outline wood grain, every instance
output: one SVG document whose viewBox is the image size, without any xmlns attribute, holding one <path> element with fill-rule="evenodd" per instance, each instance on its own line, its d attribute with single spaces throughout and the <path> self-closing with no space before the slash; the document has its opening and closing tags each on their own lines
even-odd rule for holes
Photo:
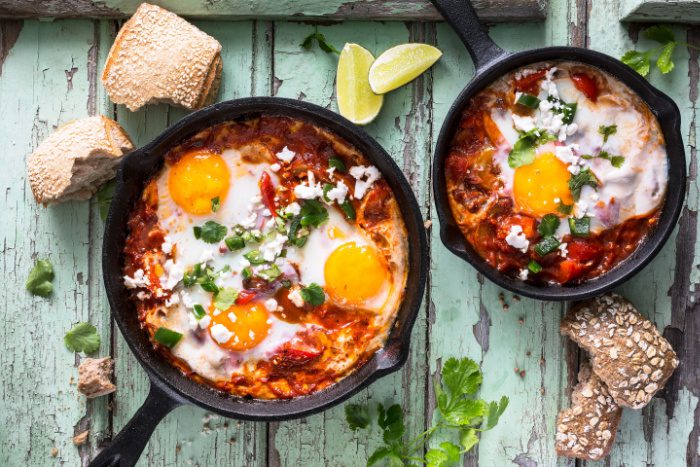
<svg viewBox="0 0 700 467">
<path fill-rule="evenodd" d="M 695 24 L 700 23 L 700 2 L 693 0 L 620 0 L 619 16 L 622 21 L 637 22 L 664 22 L 687 23 Z"/>
<path fill-rule="evenodd" d="M 403 21 L 408 20 L 441 20 L 440 16 L 428 0 L 328 0 L 321 2 L 313 0 L 288 0 L 280 2 L 273 0 L 222 0 L 214 2 L 207 0 L 160 0 L 158 4 L 180 15 L 193 18 L 230 20 L 251 19 L 276 19 L 373 20 Z M 123 18 L 131 15 L 142 1 L 138 0 L 0 0 L 0 17 L 21 18 L 54 17 Z M 487 21 L 536 21 L 545 19 L 548 0 L 474 0 L 474 5 L 481 18 Z"/>
</svg>

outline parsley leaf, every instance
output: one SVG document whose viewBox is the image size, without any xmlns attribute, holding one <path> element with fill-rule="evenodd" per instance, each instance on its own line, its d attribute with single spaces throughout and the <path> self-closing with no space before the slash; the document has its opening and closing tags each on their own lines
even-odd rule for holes
<svg viewBox="0 0 700 467">
<path fill-rule="evenodd" d="M 330 44 L 322 33 L 318 32 L 318 28 L 316 27 L 314 32 L 305 37 L 300 46 L 301 47 L 307 50 L 310 50 L 315 42 L 318 43 L 319 48 L 327 53 L 334 53 L 338 55 L 340 54 L 340 51 Z"/>
<path fill-rule="evenodd" d="M 603 141 L 604 143 L 608 141 L 609 136 L 616 134 L 617 130 L 617 126 L 618 125 L 614 124 L 609 126 L 603 125 L 599 126 L 599 131 L 598 129 L 599 134 L 603 136 Z"/>
<path fill-rule="evenodd" d="M 345 406 L 345 412 L 346 420 L 348 424 L 351 429 L 356 430 L 361 428 L 365 428 L 369 425 L 370 421 L 370 415 L 367 406 L 362 405 L 358 404 L 349 404 Z"/>
<path fill-rule="evenodd" d="M 582 170 L 577 174 L 571 176 L 569 180 L 569 187 L 574 199 L 578 200 L 580 196 L 581 189 L 586 185 L 596 188 L 598 187 L 598 181 L 594 174 L 590 171 L 591 170 L 587 168 Z"/>
<path fill-rule="evenodd" d="M 64 336 L 64 343 L 68 350 L 75 352 L 93 353 L 99 349 L 100 343 L 100 338 L 95 327 L 87 322 L 82 322 L 73 326 Z"/>
<path fill-rule="evenodd" d="M 223 287 L 218 290 L 214 299 L 214 304 L 217 309 L 224 311 L 229 309 L 235 302 L 238 297 L 238 291 L 231 287 Z"/>
<path fill-rule="evenodd" d="M 557 139 L 552 135 L 540 129 L 535 128 L 527 132 L 522 133 L 519 138 L 514 144 L 508 158 L 508 163 L 511 168 L 517 168 L 521 166 L 531 164 L 535 158 L 535 148 L 540 145 Z"/>
<path fill-rule="evenodd" d="M 25 284 L 26 289 L 32 294 L 46 298 L 51 295 L 53 288 L 52 282 L 54 278 L 54 273 L 52 265 L 48 260 L 43 260 L 39 259 L 31 271 Z"/>
<path fill-rule="evenodd" d="M 325 301 L 325 293 L 319 285 L 315 283 L 311 283 L 310 285 L 301 289 L 300 292 L 301 296 L 305 302 L 313 306 L 318 306 L 322 305 Z"/>
<path fill-rule="evenodd" d="M 224 239 L 228 231 L 227 227 L 220 224 L 214 221 L 208 221 L 201 226 L 195 226 L 193 229 L 195 238 L 203 240 L 204 242 L 212 244 L 217 243 Z"/>
</svg>

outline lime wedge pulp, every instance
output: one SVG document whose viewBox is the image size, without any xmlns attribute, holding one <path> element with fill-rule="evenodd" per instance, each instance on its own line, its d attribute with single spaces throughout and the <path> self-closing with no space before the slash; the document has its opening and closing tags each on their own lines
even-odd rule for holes
<svg viewBox="0 0 700 467">
<path fill-rule="evenodd" d="M 430 45 L 417 43 L 409 43 L 392 47 L 380 55 L 374 62 L 369 71 L 369 80 L 371 88 L 376 94 L 384 94 L 408 83 L 430 68 L 443 54 L 440 50 Z"/>
<path fill-rule="evenodd" d="M 348 43 L 343 47 L 338 61 L 336 85 L 337 101 L 340 114 L 356 124 L 361 125 L 367 124 L 374 120 L 379 113 L 383 103 L 383 96 L 373 93 L 368 80 L 369 70 L 375 58 L 369 51 L 356 44 Z"/>
</svg>

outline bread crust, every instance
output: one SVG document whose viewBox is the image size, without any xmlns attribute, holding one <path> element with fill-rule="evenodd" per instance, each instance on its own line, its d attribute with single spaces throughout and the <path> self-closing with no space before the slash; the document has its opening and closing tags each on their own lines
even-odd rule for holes
<svg viewBox="0 0 700 467">
<path fill-rule="evenodd" d="M 27 159 L 28 178 L 32 191 L 37 202 L 46 205 L 71 200 L 89 199 L 101 185 L 115 176 L 117 165 L 123 156 L 134 148 L 130 138 L 117 122 L 103 116 L 94 116 L 71 121 L 61 126 L 41 143 Z"/>
<path fill-rule="evenodd" d="M 112 101 L 118 104 L 124 104 L 132 112 L 149 103 L 163 102 L 193 110 L 203 106 L 213 91 L 218 91 L 221 71 L 220 43 L 180 17 L 158 6 L 143 3 L 121 29 L 109 53 L 102 76 L 102 81 Z"/>
<path fill-rule="evenodd" d="M 565 409 L 560 412 L 557 419 L 556 448 L 557 455 L 562 456 L 594 461 L 599 460 L 607 456 L 613 446 L 622 410 L 610 394 L 607 387 L 591 369 L 589 363 L 585 362 L 580 369 L 578 377 L 579 382 L 572 392 L 572 401 L 571 408 Z"/>
<path fill-rule="evenodd" d="M 636 409 L 646 406 L 652 398 L 665 384 L 679 363 L 676 354 L 668 342 L 651 322 L 640 314 L 628 300 L 616 294 L 609 293 L 591 300 L 581 302 L 573 306 L 562 321 L 560 330 L 587 351 L 591 357 L 593 371 L 608 387 L 611 395 L 619 405 Z"/>
<path fill-rule="evenodd" d="M 79 375 L 78 390 L 89 398 L 94 398 L 114 392 L 117 387 L 111 382 L 111 378 L 113 371 L 114 361 L 109 357 L 105 357 L 100 359 L 85 358 L 81 363 L 78 369 Z"/>
</svg>

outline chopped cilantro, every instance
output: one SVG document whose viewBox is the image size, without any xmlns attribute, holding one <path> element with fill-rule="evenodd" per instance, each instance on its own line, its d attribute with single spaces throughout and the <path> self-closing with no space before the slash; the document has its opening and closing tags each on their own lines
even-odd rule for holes
<svg viewBox="0 0 700 467">
<path fill-rule="evenodd" d="M 218 196 L 211 199 L 211 208 L 212 212 L 217 212 L 220 207 L 220 197 Z"/>
<path fill-rule="evenodd" d="M 195 238 L 211 244 L 220 242 L 226 235 L 228 230 L 226 226 L 221 225 L 214 221 L 207 221 L 201 226 L 195 226 L 193 229 Z"/>
<path fill-rule="evenodd" d="M 569 181 L 569 187 L 574 199 L 575 200 L 579 200 L 580 196 L 581 189 L 586 185 L 596 188 L 598 187 L 598 181 L 594 174 L 588 168 L 584 168 L 586 169 L 581 170 L 578 174 L 572 175 Z"/>
<path fill-rule="evenodd" d="M 96 328 L 91 324 L 84 322 L 80 322 L 73 326 L 64 336 L 64 344 L 70 351 L 77 352 L 83 352 L 87 354 L 92 353 L 98 350 L 100 345 L 101 340 Z"/>
<path fill-rule="evenodd" d="M 32 294 L 46 298 L 51 295 L 53 288 L 52 282 L 54 278 L 54 274 L 53 267 L 49 260 L 41 259 L 36 261 L 35 265 L 31 271 L 25 284 L 25 289 Z"/>
<path fill-rule="evenodd" d="M 325 293 L 319 285 L 315 283 L 311 283 L 310 285 L 301 289 L 300 293 L 304 301 L 309 304 L 313 306 L 318 306 L 322 305 L 325 301 Z"/>
<path fill-rule="evenodd" d="M 607 125 L 601 125 L 598 130 L 599 134 L 603 136 L 603 143 L 607 142 L 609 137 L 617 132 L 617 125 L 613 124 L 614 125 L 605 126 Z"/>
<path fill-rule="evenodd" d="M 219 289 L 214 298 L 214 304 L 217 309 L 224 311 L 230 308 L 235 302 L 238 297 L 238 291 L 231 287 L 224 287 Z"/>
<path fill-rule="evenodd" d="M 539 234 L 544 237 L 552 235 L 555 233 L 560 224 L 560 220 L 559 217 L 553 214 L 546 214 L 542 219 L 540 223 L 537 228 Z"/>
<path fill-rule="evenodd" d="M 531 164 L 535 158 L 535 147 L 555 140 L 555 137 L 545 131 L 536 128 L 527 132 L 521 133 L 520 137 L 515 143 L 508 157 L 508 163 L 511 168 L 516 168 L 525 165 Z"/>
<path fill-rule="evenodd" d="M 333 168 L 339 172 L 346 172 L 346 167 L 344 163 L 340 158 L 336 157 L 330 157 L 328 161 L 329 168 Z"/>
</svg>

